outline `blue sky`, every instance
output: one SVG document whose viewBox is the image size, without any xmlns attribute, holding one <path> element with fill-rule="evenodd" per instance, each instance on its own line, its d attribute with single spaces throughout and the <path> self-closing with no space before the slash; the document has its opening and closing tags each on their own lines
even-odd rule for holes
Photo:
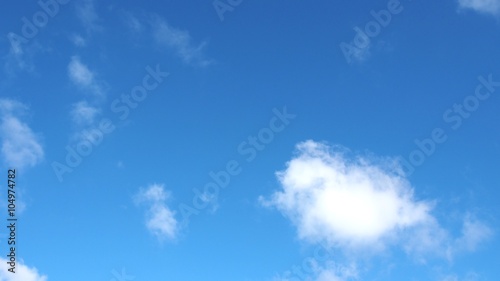
<svg viewBox="0 0 500 281">
<path fill-rule="evenodd" d="M 7 169 L 16 169 L 16 273 L 8 272 L 8 228 L 0 231 L 0 281 L 96 280 L 197 280 L 288 281 L 407 280 L 466 281 L 495 280 L 500 274 L 498 230 L 499 226 L 500 108 L 500 0 L 402 1 L 257 1 L 235 0 L 197 1 L 143 1 L 43 0 L 11 2 L 1 10 L 0 134 L 2 175 L 0 203 L 7 224 Z"/>
</svg>

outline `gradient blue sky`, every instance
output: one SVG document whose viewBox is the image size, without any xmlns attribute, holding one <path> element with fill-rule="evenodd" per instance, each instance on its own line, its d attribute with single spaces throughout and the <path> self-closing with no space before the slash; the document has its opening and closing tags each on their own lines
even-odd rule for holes
<svg viewBox="0 0 500 281">
<path fill-rule="evenodd" d="M 0 231 L 0 281 L 105 280 L 329 281 L 408 280 L 465 281 L 496 280 L 500 274 L 498 229 L 499 225 L 500 141 L 500 0 L 399 1 L 257 1 L 235 0 L 199 1 L 149 1 L 41 0 L 4 3 L 1 13 L 0 134 L 3 176 L 9 168 L 17 169 L 17 274 L 7 272 L 7 229 Z M 1 181 L 0 207 L 7 218 L 6 180 Z"/>
</svg>

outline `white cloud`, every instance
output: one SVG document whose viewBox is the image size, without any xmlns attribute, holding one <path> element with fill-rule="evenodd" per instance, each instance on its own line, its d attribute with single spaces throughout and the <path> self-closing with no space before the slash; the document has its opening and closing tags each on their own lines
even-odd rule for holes
<svg viewBox="0 0 500 281">
<path fill-rule="evenodd" d="M 436 219 L 432 218 L 428 223 L 415 229 L 404 238 L 404 248 L 406 252 L 415 258 L 421 263 L 426 263 L 429 255 L 440 257 L 446 259 L 451 262 L 456 256 L 468 252 L 472 252 L 476 251 L 479 245 L 490 239 L 493 235 L 492 229 L 482 222 L 478 220 L 468 213 L 463 217 L 461 234 L 455 238 L 445 229 L 440 226 Z"/>
<path fill-rule="evenodd" d="M 318 275 L 316 279 L 314 280 L 319 281 L 338 281 L 347 280 L 342 277 L 336 274 L 337 273 L 332 270 L 328 269 L 323 269 Z"/>
<path fill-rule="evenodd" d="M 172 239 L 176 237 L 178 227 L 178 223 L 174 216 L 175 214 L 165 203 L 168 198 L 169 198 L 170 194 L 166 192 L 163 185 L 154 184 L 145 189 L 141 189 L 134 199 L 137 204 L 146 204 L 148 207 L 148 211 L 146 217 L 146 225 L 149 231 L 157 237 L 161 241 L 167 238 Z"/>
<path fill-rule="evenodd" d="M 356 265 L 352 264 L 348 265 L 341 265 L 331 261 L 322 266 L 318 266 L 314 268 L 314 272 L 315 276 L 314 281 L 334 281 L 353 280 L 358 279 L 359 274 Z"/>
<path fill-rule="evenodd" d="M 460 8 L 465 9 L 471 9 L 476 11 L 477 12 L 485 14 L 500 15 L 500 0 L 458 0 Z"/>
<path fill-rule="evenodd" d="M 359 280 L 359 273 L 356 265 L 357 261 L 364 261 L 375 251 L 392 246 L 399 246 L 412 258 L 422 264 L 426 264 L 428 258 L 440 258 L 450 261 L 458 254 L 477 250 L 479 244 L 491 237 L 493 233 L 489 227 L 469 214 L 464 215 L 461 232 L 456 238 L 439 224 L 438 220 L 431 214 L 434 203 L 415 199 L 414 189 L 406 178 L 402 168 L 395 159 L 355 155 L 347 149 L 340 146 L 333 146 L 309 140 L 298 144 L 296 154 L 286 165 L 285 169 L 276 173 L 281 187 L 268 198 L 259 197 L 259 201 L 265 206 L 275 208 L 293 223 L 297 230 L 299 238 L 311 243 L 342 250 L 334 259 L 346 264 L 338 264 L 330 257 L 325 263 L 314 263 L 308 275 L 300 280 L 330 281 Z M 297 280 L 288 270 L 287 273 L 273 279 L 277 281 Z M 456 281 L 454 274 L 442 280 Z"/>
<path fill-rule="evenodd" d="M 320 281 L 335 281 L 354 280 L 358 279 L 359 273 L 356 265 L 351 263 L 345 265 L 337 263 L 333 261 L 327 261 L 322 264 L 315 260 L 311 260 L 306 269 L 303 262 L 301 267 L 295 267 L 291 271 L 287 271 L 283 274 L 280 275 L 273 278 L 273 281 L 288 281 L 297 280 Z"/>
<path fill-rule="evenodd" d="M 47 51 L 37 41 L 33 40 L 29 42 L 23 42 L 18 39 L 17 35 L 13 33 L 9 33 L 7 36 L 10 42 L 9 52 L 3 57 L 5 61 L 4 69 L 7 74 L 12 75 L 19 71 L 33 72 L 35 69 L 34 58 L 38 53 Z"/>
<path fill-rule="evenodd" d="M 343 152 L 339 150 L 335 151 L 329 146 L 312 141 L 307 141 L 297 145 L 299 154 L 287 164 L 286 170 L 276 173 L 283 189 L 274 193 L 270 201 L 262 200 L 263 203 L 276 207 L 297 226 L 300 237 L 311 241 L 325 241 L 335 245 L 347 245 L 354 246 L 371 244 L 380 240 L 395 231 L 404 229 L 427 222 L 430 218 L 429 212 L 431 208 L 431 204 L 414 199 L 413 190 L 408 181 L 396 170 L 376 164 L 370 164 L 368 160 L 362 158 L 348 159 Z"/>
<path fill-rule="evenodd" d="M 70 61 L 68 65 L 68 75 L 71 81 L 76 85 L 88 91 L 97 96 L 103 95 L 103 91 L 101 85 L 96 81 L 94 72 L 93 72 L 84 64 L 83 64 L 78 56 L 73 56 Z"/>
<path fill-rule="evenodd" d="M 441 281 L 474 281 L 481 280 L 479 275 L 477 273 L 473 272 L 469 272 L 465 277 L 461 278 L 460 279 L 457 275 L 453 274 L 448 275 L 441 279 Z"/>
<path fill-rule="evenodd" d="M 74 45 L 78 47 L 82 47 L 86 46 L 86 41 L 82 36 L 77 34 L 73 34 L 70 38 L 70 39 Z"/>
<path fill-rule="evenodd" d="M 151 23 L 153 30 L 153 34 L 154 38 L 158 44 L 163 45 L 175 51 L 176 54 L 182 59 L 184 63 L 199 66 L 206 66 L 211 65 L 212 61 L 204 57 L 203 50 L 206 45 L 205 41 L 197 46 L 192 44 L 192 39 L 189 32 L 173 27 L 164 20 L 159 17 L 154 17 Z"/>
<path fill-rule="evenodd" d="M 436 219 L 432 218 L 428 222 L 413 230 L 412 232 L 406 233 L 406 236 L 401 240 L 404 240 L 404 250 L 417 261 L 422 264 L 427 263 L 427 258 L 430 256 L 443 258 L 448 260 L 452 259 L 455 252 L 453 245 L 453 240 L 448 232 L 440 226 Z"/>
<path fill-rule="evenodd" d="M 462 235 L 456 241 L 456 249 L 460 251 L 475 251 L 479 244 L 493 236 L 493 231 L 489 227 L 472 216 L 473 215 L 468 214 L 465 218 L 462 228 Z"/>
<path fill-rule="evenodd" d="M 26 61 L 24 53 L 25 53 L 23 49 L 19 43 L 13 43 L 10 48 L 9 52 L 5 58 L 6 62 L 4 67 L 7 72 L 11 74 L 15 72 L 15 70 L 22 70 L 33 71 L 34 67 L 33 66 L 30 62 Z"/>
<path fill-rule="evenodd" d="M 77 15 L 78 18 L 86 29 L 87 29 L 87 32 L 95 31 L 101 29 L 97 22 L 99 18 L 96 11 L 95 6 L 94 0 L 82 0 L 80 1 L 79 1 L 76 7 Z"/>
<path fill-rule="evenodd" d="M 441 280 L 444 281 L 457 281 L 459 280 L 457 276 L 455 275 L 449 275 L 445 277 Z"/>
<path fill-rule="evenodd" d="M 101 110 L 97 108 L 90 105 L 89 104 L 89 103 L 85 101 L 81 101 L 73 105 L 73 107 L 71 111 L 71 115 L 74 122 L 79 125 L 90 125 L 94 124 L 96 118 L 99 114 Z"/>
<path fill-rule="evenodd" d="M 424 256 L 430 253 L 450 259 L 459 252 L 476 250 L 477 245 L 491 236 L 491 231 L 487 226 L 468 215 L 464 218 L 462 236 L 454 239 L 448 231 L 443 229 L 431 213 L 434 203 L 415 199 L 413 188 L 396 161 L 389 159 L 376 159 L 360 156 L 352 156 L 348 150 L 339 146 L 330 146 L 310 140 L 297 144 L 297 153 L 287 164 L 285 170 L 276 173 L 282 188 L 274 193 L 269 199 L 260 198 L 261 203 L 266 206 L 275 207 L 296 226 L 300 238 L 313 243 L 325 242 L 334 247 L 338 247 L 348 250 L 365 250 L 382 248 L 389 243 L 402 243 L 407 252 L 425 262 Z"/>
<path fill-rule="evenodd" d="M 131 13 L 127 12 L 124 12 L 124 21 L 127 26 L 131 31 L 136 33 L 139 32 L 143 31 L 144 27 L 140 20 Z"/>
<path fill-rule="evenodd" d="M 16 265 L 16 273 L 12 273 L 8 271 L 9 266 L 8 266 L 7 262 L 4 258 L 0 258 L 0 281 L 46 281 L 48 280 L 47 276 L 40 274 L 36 268 L 31 268 L 22 263 L 23 262 L 18 261 Z"/>
<path fill-rule="evenodd" d="M 6 164 L 14 168 L 32 167 L 39 163 L 44 158 L 44 151 L 37 137 L 28 125 L 20 120 L 20 117 L 26 113 L 28 108 L 24 104 L 8 99 L 0 99 L 0 108 L 1 120 L 0 129 L 2 141 L 2 153 Z"/>
<path fill-rule="evenodd" d="M 68 68 L 69 76 L 72 82 L 78 85 L 84 86 L 88 87 L 94 83 L 94 74 L 89 70 L 87 66 L 82 63 L 81 62 L 79 57 L 75 56 L 73 56 L 68 66 Z"/>
</svg>

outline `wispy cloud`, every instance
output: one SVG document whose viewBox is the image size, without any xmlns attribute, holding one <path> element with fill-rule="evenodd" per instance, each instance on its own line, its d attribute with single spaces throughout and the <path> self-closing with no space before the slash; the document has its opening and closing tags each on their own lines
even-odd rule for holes
<svg viewBox="0 0 500 281">
<path fill-rule="evenodd" d="M 68 65 L 68 75 L 71 81 L 76 85 L 87 92 L 95 95 L 100 96 L 104 95 L 103 86 L 96 80 L 95 75 L 85 64 L 81 62 L 80 58 L 77 56 L 73 56 L 70 61 Z"/>
<path fill-rule="evenodd" d="M 124 12 L 123 15 L 123 17 L 125 24 L 129 29 L 130 30 L 135 33 L 141 32 L 144 30 L 144 26 L 142 22 L 133 14 L 129 12 Z"/>
<path fill-rule="evenodd" d="M 27 62 L 26 61 L 24 57 L 25 56 L 24 51 L 20 43 L 21 42 L 14 42 L 11 46 L 8 53 L 5 58 L 6 62 L 4 67 L 7 73 L 14 73 L 16 69 L 17 70 L 25 70 L 32 71 L 33 69 L 33 65 Z"/>
<path fill-rule="evenodd" d="M 74 34 L 69 37 L 69 38 L 74 45 L 78 47 L 85 47 L 87 43 L 87 40 L 82 37 L 82 36 L 78 34 Z"/>
<path fill-rule="evenodd" d="M 76 5 L 76 12 L 78 18 L 82 24 L 86 29 L 88 33 L 95 31 L 101 30 L 101 26 L 98 23 L 99 18 L 95 8 L 95 4 L 94 0 L 80 0 Z"/>
<path fill-rule="evenodd" d="M 85 95 L 82 100 L 75 102 L 72 106 L 69 114 L 75 126 L 76 132 L 72 135 L 72 139 L 76 141 L 88 140 L 87 130 L 91 129 L 97 125 L 98 118 L 102 111 L 102 105 L 106 98 L 106 93 L 104 89 L 107 84 L 101 80 L 96 80 L 96 74 L 85 64 L 81 60 L 78 56 L 73 56 L 70 61 L 67 68 L 70 81 L 80 89 Z"/>
<path fill-rule="evenodd" d="M 17 72 L 21 71 L 32 72 L 36 69 L 33 61 L 35 56 L 37 53 L 45 51 L 43 47 L 36 41 L 34 41 L 27 43 L 23 43 L 19 41 L 8 39 L 11 41 L 11 45 L 7 54 L 3 58 L 5 62 L 4 66 L 4 70 L 8 75 L 13 75 Z"/>
<path fill-rule="evenodd" d="M 358 269 L 354 265 L 344 266 L 338 265 L 332 262 L 328 262 L 326 266 L 320 267 L 315 268 L 314 272 L 316 276 L 314 280 L 317 281 L 337 281 L 350 280 L 354 280 L 358 279 Z"/>
<path fill-rule="evenodd" d="M 494 15 L 496 16 L 500 15 L 500 0 L 460 0 L 458 1 L 460 8 L 465 9 L 471 9 L 479 13 L 486 14 Z"/>
<path fill-rule="evenodd" d="M 31 268 L 27 266 L 22 262 L 18 262 L 16 265 L 16 273 L 9 272 L 8 269 L 9 267 L 7 263 L 8 261 L 0 257 L 0 280 L 5 281 L 46 281 L 48 280 L 47 276 L 40 274 L 36 268 Z"/>
<path fill-rule="evenodd" d="M 73 107 L 71 111 L 71 116 L 76 125 L 87 126 L 94 124 L 95 121 L 101 110 L 99 108 L 92 106 L 86 101 L 80 101 L 73 105 Z"/>
<path fill-rule="evenodd" d="M 472 215 L 468 214 L 464 217 L 464 222 L 462 228 L 462 235 L 456 241 L 456 247 L 457 251 L 475 251 L 479 244 L 493 236 L 493 232 L 487 225 L 473 217 Z"/>
<path fill-rule="evenodd" d="M 300 270 L 296 266 L 293 271 L 288 271 L 280 275 L 273 278 L 273 281 L 288 281 L 297 280 L 320 281 L 335 281 L 354 280 L 358 280 L 359 273 L 356 265 L 352 263 L 351 264 L 343 265 L 337 263 L 333 261 L 326 261 L 323 265 L 314 260 L 313 260 L 307 264 L 307 269 L 303 266 L 301 268 L 305 270 Z M 310 274 L 306 277 L 306 272 Z"/>
<path fill-rule="evenodd" d="M 474 272 L 469 272 L 462 278 L 455 274 L 451 274 L 446 276 L 441 279 L 441 281 L 473 281 L 484 280 L 480 278 L 480 275 Z"/>
<path fill-rule="evenodd" d="M 94 82 L 94 77 L 93 73 L 89 70 L 87 66 L 82 63 L 81 62 L 79 57 L 75 56 L 73 56 L 68 66 L 69 76 L 72 82 L 76 83 L 75 84 L 87 87 L 91 86 Z"/>
<path fill-rule="evenodd" d="M 171 49 L 181 58 L 184 63 L 199 66 L 207 66 L 213 63 L 213 61 L 206 58 L 203 52 L 207 42 L 203 42 L 198 45 L 194 45 L 192 42 L 193 40 L 188 32 L 174 27 L 170 25 L 163 19 L 154 15 L 151 25 L 153 29 L 153 35 L 156 42 L 161 45 Z"/>
<path fill-rule="evenodd" d="M 259 198 L 264 205 L 274 207 L 290 219 L 296 227 L 300 238 L 315 243 L 324 242 L 331 246 L 348 250 L 369 249 L 382 249 L 391 243 L 401 243 L 409 253 L 420 257 L 427 253 L 444 252 L 446 259 L 461 251 L 473 251 L 477 246 L 491 235 L 490 229 L 484 224 L 468 216 L 464 219 L 462 236 L 454 240 L 451 234 L 440 226 L 436 218 L 431 215 L 434 203 L 415 199 L 413 188 L 396 162 L 389 159 L 373 159 L 357 155 L 352 156 L 348 150 L 339 146 L 332 146 L 312 141 L 297 144 L 297 155 L 288 162 L 285 170 L 277 173 L 282 189 L 275 192 L 269 199 Z"/>
<path fill-rule="evenodd" d="M 27 113 L 28 108 L 23 103 L 8 99 L 0 99 L 0 107 L 1 121 L 0 128 L 2 143 L 2 153 L 4 157 L 5 164 L 15 168 L 32 167 L 41 162 L 44 156 L 44 151 L 39 141 L 39 139 L 25 122 L 21 121 L 21 117 Z"/>
<path fill-rule="evenodd" d="M 178 223 L 174 216 L 174 212 L 167 206 L 166 202 L 170 195 L 165 189 L 163 185 L 154 184 L 144 189 L 141 188 L 133 200 L 138 204 L 143 204 L 147 205 L 148 209 L 146 216 L 146 226 L 150 232 L 154 235 L 161 241 L 167 238 L 173 240 L 176 236 L 178 228 Z"/>
</svg>

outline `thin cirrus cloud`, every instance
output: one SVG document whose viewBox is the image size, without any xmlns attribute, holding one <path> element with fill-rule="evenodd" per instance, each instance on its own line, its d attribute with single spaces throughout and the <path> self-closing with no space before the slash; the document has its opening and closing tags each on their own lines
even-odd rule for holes
<svg viewBox="0 0 500 281">
<path fill-rule="evenodd" d="M 81 126 L 88 126 L 94 124 L 95 121 L 101 110 L 98 108 L 91 105 L 86 101 L 81 101 L 74 104 L 72 109 L 71 111 L 71 115 L 74 123 Z"/>
<path fill-rule="evenodd" d="M 204 67 L 213 63 L 212 59 L 207 59 L 203 51 L 207 42 L 203 42 L 198 45 L 194 45 L 192 42 L 193 40 L 188 32 L 172 26 L 163 19 L 158 16 L 154 16 L 151 22 L 151 25 L 153 29 L 153 35 L 154 39 L 159 45 L 164 46 L 174 51 L 179 58 L 185 63 L 191 65 Z"/>
<path fill-rule="evenodd" d="M 377 162 L 362 156 L 349 157 L 347 149 L 337 146 L 333 147 L 310 140 L 297 144 L 297 155 L 288 162 L 285 170 L 276 173 L 282 188 L 272 194 L 270 198 L 259 197 L 263 205 L 276 208 L 296 226 L 299 238 L 314 243 L 326 243 L 332 247 L 347 249 L 373 248 L 373 244 L 382 248 L 389 242 L 404 242 L 406 252 L 421 258 L 431 253 L 444 252 L 448 258 L 461 251 L 471 251 L 491 235 L 491 230 L 484 224 L 467 215 L 464 221 L 462 236 L 454 240 L 432 215 L 433 203 L 416 199 L 414 195 L 414 189 L 404 176 L 397 162 L 385 159 Z"/>
<path fill-rule="evenodd" d="M 25 70 L 32 71 L 33 69 L 33 65 L 29 63 L 25 60 L 25 52 L 20 44 L 20 42 L 13 42 L 10 47 L 9 52 L 5 58 L 6 62 L 5 63 L 4 68 L 7 73 L 11 74 L 15 72 L 15 70 Z"/>
<path fill-rule="evenodd" d="M 101 29 L 100 25 L 98 23 L 99 17 L 96 11 L 95 4 L 94 0 L 80 0 L 76 6 L 76 11 L 77 17 L 88 32 L 97 31 Z"/>
<path fill-rule="evenodd" d="M 355 280 L 359 280 L 359 270 L 355 264 L 342 265 L 332 261 L 328 261 L 323 264 L 319 264 L 317 261 L 313 260 L 309 263 L 308 270 L 303 270 L 309 272 L 309 277 L 304 274 L 300 273 L 296 276 L 290 276 L 291 272 L 289 271 L 277 276 L 272 279 L 274 281 L 290 281 L 299 280 L 322 281 L 332 281 Z M 297 276 L 301 278 L 302 279 L 297 279 Z"/>
<path fill-rule="evenodd" d="M 86 93 L 89 94 L 95 98 L 100 99 L 104 98 L 105 94 L 105 82 L 98 80 L 94 71 L 93 71 L 83 62 L 79 56 L 72 56 L 67 66 L 68 76 L 71 82 L 77 86 Z"/>
<path fill-rule="evenodd" d="M 442 278 L 440 281 L 477 281 L 482 280 L 478 274 L 474 272 L 469 272 L 462 278 L 460 277 L 455 274 L 448 275 Z"/>
<path fill-rule="evenodd" d="M 71 81 L 75 84 L 82 87 L 88 88 L 92 88 L 96 86 L 96 82 L 94 77 L 94 73 L 84 64 L 83 64 L 78 56 L 73 56 L 70 61 L 68 65 L 68 74 Z"/>
<path fill-rule="evenodd" d="M 161 241 L 168 239 L 175 239 L 178 229 L 178 223 L 174 216 L 176 214 L 167 206 L 166 202 L 170 196 L 170 193 L 166 191 L 163 185 L 157 184 L 153 184 L 144 189 L 142 187 L 134 198 L 135 203 L 139 205 L 141 204 L 147 206 L 146 221 L 145 223 L 148 230 Z"/>
<path fill-rule="evenodd" d="M 313 269 L 316 276 L 314 281 L 335 281 L 350 280 L 354 280 L 358 279 L 359 275 L 358 269 L 352 264 L 347 266 L 339 265 L 335 263 L 330 261 L 331 262 L 327 262 L 325 266 L 317 266 Z"/>
<path fill-rule="evenodd" d="M 74 34 L 69 37 L 70 41 L 76 46 L 79 47 L 85 47 L 87 43 L 86 40 L 81 35 L 77 34 Z"/>
<path fill-rule="evenodd" d="M 31 268 L 27 266 L 21 262 L 18 262 L 16 266 L 16 272 L 14 273 L 8 271 L 9 267 L 7 263 L 8 261 L 0 257 L 0 262 L 2 265 L 0 268 L 0 280 L 3 281 L 46 281 L 48 280 L 47 276 L 40 274 L 36 268 Z"/>
<path fill-rule="evenodd" d="M 71 120 L 80 128 L 95 125 L 95 121 L 101 112 L 101 103 L 105 100 L 106 96 L 103 85 L 105 85 L 102 81 L 97 81 L 95 73 L 89 69 L 87 65 L 83 63 L 78 56 L 72 56 L 67 68 L 69 80 L 87 95 L 84 99 L 73 104 L 70 112 Z"/>
<path fill-rule="evenodd" d="M 129 12 L 123 12 L 122 17 L 123 20 L 128 29 L 134 33 L 138 33 L 143 31 L 144 30 L 144 26 L 143 24 L 133 13 Z"/>
<path fill-rule="evenodd" d="M 5 63 L 4 66 L 4 70 L 8 75 L 13 76 L 18 72 L 21 71 L 31 72 L 35 71 L 35 65 L 33 61 L 34 58 L 38 53 L 46 51 L 39 43 L 35 41 L 27 43 L 24 43 L 16 41 L 11 41 L 9 51 L 4 58 Z M 7 35 L 10 39 L 11 34 Z"/>
<path fill-rule="evenodd" d="M 1 151 L 6 165 L 17 168 L 32 167 L 41 162 L 44 157 L 44 150 L 40 142 L 39 138 L 26 123 L 21 120 L 22 116 L 26 115 L 28 108 L 27 106 L 17 101 L 9 99 L 0 99 L 0 107 L 1 121 L 0 128 L 2 143 Z"/>
<path fill-rule="evenodd" d="M 198 67 L 205 67 L 213 64 L 215 61 L 207 57 L 204 50 L 207 45 L 206 40 L 198 44 L 193 42 L 194 40 L 188 31 L 175 27 L 168 23 L 165 19 L 158 15 L 154 14 L 138 16 L 131 12 L 123 12 L 122 17 L 123 22 L 130 32 L 136 35 L 144 33 L 145 34 L 152 37 L 155 43 L 161 48 L 165 48 L 172 52 L 187 65 Z"/>
<path fill-rule="evenodd" d="M 462 228 L 462 234 L 455 242 L 457 251 L 475 251 L 480 244 L 482 242 L 488 239 L 493 235 L 493 231 L 486 225 L 469 214 L 467 214 L 464 220 Z"/>
<path fill-rule="evenodd" d="M 471 9 L 479 13 L 486 14 L 494 15 L 496 16 L 500 15 L 500 0 L 460 0 L 458 1 L 460 8 L 465 9 Z"/>
</svg>

